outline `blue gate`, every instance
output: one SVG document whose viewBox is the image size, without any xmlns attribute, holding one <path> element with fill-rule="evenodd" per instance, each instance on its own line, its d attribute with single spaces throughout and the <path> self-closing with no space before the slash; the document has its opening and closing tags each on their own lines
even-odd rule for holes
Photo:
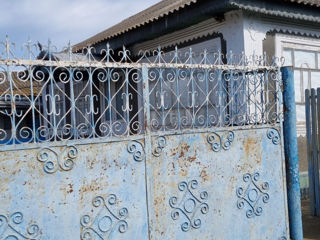
<svg viewBox="0 0 320 240">
<path fill-rule="evenodd" d="M 70 46 L 67 53 L 53 53 L 49 45 L 41 59 L 16 59 L 8 49 L 0 61 L 0 97 L 5 104 L 0 113 L 0 118 L 9 126 L 0 128 L 1 149 L 0 156 L 0 239 L 156 239 L 211 239 L 253 239 L 288 240 L 288 219 L 281 108 L 281 79 L 277 65 L 267 65 L 264 59 L 252 57 L 235 59 L 232 55 L 227 64 L 223 64 L 221 53 L 211 55 L 205 51 L 201 55 L 190 51 L 181 55 L 178 50 L 164 54 L 160 49 L 152 54 L 145 52 L 133 62 L 128 50 L 124 49 L 114 54 L 109 48 L 96 60 L 92 47 L 82 54 L 73 54 Z"/>
</svg>

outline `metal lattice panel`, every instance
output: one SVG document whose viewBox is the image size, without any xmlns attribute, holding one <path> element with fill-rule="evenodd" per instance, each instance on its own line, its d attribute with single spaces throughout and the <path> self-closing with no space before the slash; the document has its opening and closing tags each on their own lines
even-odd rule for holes
<svg viewBox="0 0 320 240">
<path fill-rule="evenodd" d="M 118 138 L 144 134 L 148 125 L 152 133 L 190 130 L 219 127 L 255 125 L 279 122 L 281 117 L 279 100 L 281 96 L 281 81 L 278 69 L 279 59 L 274 59 L 268 64 L 266 56 L 236 56 L 231 53 L 224 56 L 220 53 L 195 52 L 191 49 L 186 52 L 176 50 L 165 54 L 160 47 L 156 52 L 142 52 L 139 58 L 133 62 L 129 49 L 124 48 L 116 53 L 107 45 L 105 51 L 98 53 L 90 46 L 81 54 L 73 54 L 70 44 L 65 52 L 53 52 L 54 48 L 51 43 L 39 53 L 35 51 L 30 41 L 26 46 L 26 58 L 16 58 L 12 49 L 12 43 L 7 39 L 0 50 L 0 120 L 6 124 L 0 127 L 0 145 L 25 145 L 29 143 L 90 140 Z M 144 118 L 148 113 L 150 119 Z M 222 62 L 226 57 L 226 65 Z"/>
<path fill-rule="evenodd" d="M 281 123 L 281 80 L 278 66 L 273 62 L 268 66 L 265 57 L 228 55 L 188 52 L 181 52 L 177 49 L 170 53 L 164 53 L 160 48 L 153 53 L 143 52 L 138 60 L 133 61 L 127 48 L 115 52 L 107 46 L 100 56 L 89 46 L 83 54 L 73 54 L 70 45 L 65 52 L 54 53 L 50 44 L 39 54 L 34 53 L 30 41 L 27 45 L 27 59 L 15 58 L 8 38 L 0 52 L 0 124 L 0 155 L 0 238 L 25 239 L 101 239 L 178 240 L 226 239 L 257 240 L 263 235 L 270 239 L 288 239 L 288 230 Z"/>
</svg>

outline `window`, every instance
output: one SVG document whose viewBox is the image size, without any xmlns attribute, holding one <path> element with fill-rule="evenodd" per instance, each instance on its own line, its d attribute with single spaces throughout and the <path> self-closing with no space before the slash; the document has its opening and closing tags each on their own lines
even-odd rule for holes
<svg viewBox="0 0 320 240">
<path fill-rule="evenodd" d="M 266 52 L 271 56 L 275 55 L 279 57 L 281 56 L 285 57 L 285 66 L 293 66 L 294 72 L 295 97 L 296 101 L 297 132 L 298 136 L 303 136 L 306 134 L 305 117 L 305 89 L 315 88 L 320 87 L 320 40 L 316 38 L 284 34 L 269 34 L 267 37 L 274 52 Z M 265 50 L 269 50 L 266 47 Z"/>
<path fill-rule="evenodd" d="M 312 50 L 299 49 L 299 45 L 294 48 L 293 47 L 289 48 L 285 47 L 283 50 L 283 55 L 285 58 L 285 65 L 290 66 L 290 65 L 294 67 L 295 88 L 295 92 L 296 102 L 299 104 L 303 104 L 305 100 L 304 93 L 305 89 L 316 88 L 320 87 L 320 67 L 319 63 L 320 55 L 320 51 Z"/>
</svg>

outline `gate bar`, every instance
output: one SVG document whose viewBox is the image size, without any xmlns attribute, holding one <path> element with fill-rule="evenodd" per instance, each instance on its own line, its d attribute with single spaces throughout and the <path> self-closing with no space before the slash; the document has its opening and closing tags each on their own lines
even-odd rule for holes
<svg viewBox="0 0 320 240">
<path fill-rule="evenodd" d="M 151 199 L 150 195 L 149 197 L 150 192 L 150 188 L 149 183 L 153 181 L 149 179 L 148 178 L 148 172 L 149 172 L 153 171 L 148 166 L 153 165 L 148 163 L 148 159 L 152 159 L 152 155 L 151 136 L 151 125 L 150 127 L 151 122 L 150 111 L 149 86 L 149 69 L 147 65 L 143 65 L 141 71 L 142 71 L 143 95 L 143 102 L 144 106 L 143 108 L 144 116 L 145 138 L 145 151 L 146 157 L 144 163 L 145 161 L 145 181 L 146 193 L 147 213 L 148 235 L 148 239 L 151 239 L 150 216 L 149 212 L 150 206 L 149 199 Z"/>
<path fill-rule="evenodd" d="M 319 173 L 319 165 L 320 153 L 319 149 L 320 145 L 320 132 L 319 134 L 320 126 L 320 88 L 317 88 L 316 93 L 316 100 L 317 126 L 318 131 L 316 132 L 317 144 L 315 148 L 316 153 L 316 157 L 314 160 L 314 185 L 316 200 L 315 211 L 316 209 L 316 216 L 320 216 L 320 192 Z"/>
<path fill-rule="evenodd" d="M 283 93 L 284 111 L 284 122 L 283 126 L 284 132 L 284 145 L 286 165 L 287 192 L 288 196 L 289 221 L 290 231 L 290 236 L 292 240 L 303 240 L 302 222 L 301 209 L 300 186 L 299 177 L 299 167 L 298 148 L 297 143 L 296 120 L 296 113 L 293 70 L 292 67 L 281 67 L 282 78 L 284 87 Z"/>
<path fill-rule="evenodd" d="M 317 110 L 320 109 L 316 106 L 320 103 L 317 100 L 318 96 L 316 96 L 316 91 L 313 87 L 311 90 L 311 116 L 312 120 L 311 124 L 312 128 L 312 139 L 311 137 L 312 145 L 312 161 L 313 173 L 314 191 L 315 211 L 316 216 L 320 213 L 319 204 L 320 200 L 319 191 L 317 188 L 319 185 L 319 177 L 318 156 L 318 148 L 319 144 L 318 137 L 318 115 Z"/>
<path fill-rule="evenodd" d="M 312 151 L 311 122 L 311 103 L 310 99 L 311 97 L 310 90 L 306 88 L 305 93 L 305 102 L 306 122 L 306 127 L 307 147 L 308 167 L 309 188 L 309 196 L 310 202 L 311 216 L 315 216 L 316 212 L 315 211 L 315 203 L 314 199 L 315 193 L 314 194 L 315 187 L 314 187 L 313 160 Z"/>
</svg>

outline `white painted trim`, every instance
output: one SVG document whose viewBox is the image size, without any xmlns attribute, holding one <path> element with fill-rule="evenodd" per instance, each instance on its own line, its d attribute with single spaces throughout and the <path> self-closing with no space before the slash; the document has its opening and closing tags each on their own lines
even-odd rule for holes
<svg viewBox="0 0 320 240">
<path fill-rule="evenodd" d="M 263 54 L 263 44 L 261 43 L 266 37 L 268 32 L 274 32 L 278 36 L 283 36 L 282 38 L 289 42 L 294 42 L 310 44 L 310 41 L 317 45 L 320 44 L 320 27 L 313 24 L 291 22 L 280 18 L 272 17 L 261 17 L 256 14 L 245 13 L 243 14 L 245 45 L 245 54 L 251 54 L 254 50 L 256 54 Z M 275 43 L 275 56 L 279 57 L 282 56 L 282 51 L 279 44 L 278 40 L 276 38 Z M 228 41 L 227 44 L 228 47 Z"/>
<path fill-rule="evenodd" d="M 282 56 L 283 54 L 283 49 L 286 48 L 294 48 L 304 50 L 309 50 L 320 51 L 320 39 L 307 37 L 303 36 L 287 35 L 279 33 L 275 35 L 276 55 L 277 56 Z"/>
</svg>

